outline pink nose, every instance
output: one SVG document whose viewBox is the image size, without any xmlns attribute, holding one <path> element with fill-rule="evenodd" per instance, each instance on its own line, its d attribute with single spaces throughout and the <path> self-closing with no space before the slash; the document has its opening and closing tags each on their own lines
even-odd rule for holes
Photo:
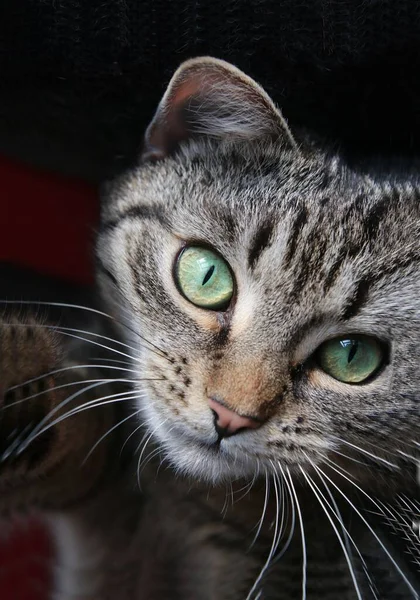
<svg viewBox="0 0 420 600">
<path fill-rule="evenodd" d="M 208 401 L 211 409 L 215 415 L 215 426 L 218 433 L 221 437 L 227 437 L 235 434 L 244 429 L 256 429 L 260 427 L 261 423 L 257 420 L 253 418 L 242 416 L 235 412 L 229 409 L 213 398 L 209 398 Z"/>
</svg>

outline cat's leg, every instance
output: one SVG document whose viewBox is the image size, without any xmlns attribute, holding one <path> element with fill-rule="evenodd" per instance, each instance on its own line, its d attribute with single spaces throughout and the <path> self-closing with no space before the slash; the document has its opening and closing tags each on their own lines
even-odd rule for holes
<svg viewBox="0 0 420 600">
<path fill-rule="evenodd" d="M 45 322 L 30 316 L 8 314 L 0 319 L 0 519 L 3 523 L 16 514 L 36 513 L 41 516 L 47 516 L 57 541 L 58 558 L 64 557 L 67 565 L 76 566 L 82 562 L 86 566 L 94 560 L 101 548 L 95 549 L 95 541 L 87 536 L 78 516 L 105 489 L 119 467 L 117 463 L 119 452 L 114 451 L 115 433 L 111 430 L 119 418 L 116 406 L 111 400 L 116 390 L 121 398 L 121 388 L 115 389 L 106 381 L 114 375 L 105 374 L 96 368 L 81 367 L 75 360 L 79 352 L 69 352 L 68 337 L 60 335 Z M 62 571 L 61 589 L 68 589 L 71 597 L 74 590 L 86 584 L 79 569 L 69 569 Z M 80 361 L 86 365 L 84 351 L 79 351 Z M 88 590 L 93 591 L 97 583 L 91 579 Z M 75 570 L 80 580 L 72 579 Z"/>
<path fill-rule="evenodd" d="M 96 442 L 115 422 L 115 411 L 111 403 L 92 410 L 82 410 L 100 403 L 100 397 L 113 393 L 110 387 L 101 383 L 105 378 L 94 369 L 81 369 L 68 359 L 63 339 L 46 324 L 30 317 L 26 318 L 11 316 L 0 319 L 0 514 L 3 518 L 17 510 L 34 509 L 67 509 L 95 490 L 101 484 L 109 457 L 109 445 L 100 443 L 90 455 L 89 452 Z"/>
</svg>

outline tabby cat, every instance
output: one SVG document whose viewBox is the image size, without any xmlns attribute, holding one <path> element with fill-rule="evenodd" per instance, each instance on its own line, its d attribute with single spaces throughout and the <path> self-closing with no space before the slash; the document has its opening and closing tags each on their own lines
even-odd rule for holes
<svg viewBox="0 0 420 600">
<path fill-rule="evenodd" d="M 210 57 L 186 61 L 174 75 L 147 132 L 139 166 L 105 187 L 101 227 L 97 242 L 98 278 L 106 311 L 115 326 L 113 335 L 31 324 L 31 349 L 13 381 L 38 380 L 31 372 L 49 373 L 43 389 L 2 402 L 19 419 L 40 409 L 40 398 L 48 398 L 36 425 L 25 429 L 3 453 L 1 505 L 4 514 L 34 496 L 56 535 L 58 551 L 55 596 L 58 600 L 332 600 L 376 599 L 405 600 L 420 597 L 419 560 L 410 522 L 405 531 L 413 546 L 400 549 L 401 536 L 388 535 L 383 523 L 395 521 L 395 503 L 416 507 L 418 492 L 416 469 L 420 440 L 420 381 L 419 368 L 420 316 L 420 180 L 415 170 L 352 166 L 334 152 L 300 133 L 293 134 L 265 91 L 235 67 Z M 59 333 L 83 339 L 93 353 L 116 338 L 110 357 L 82 366 Z M 3 322 L 4 356 L 15 343 L 22 356 L 28 343 L 16 317 L 10 337 L 11 321 Z M 73 382 L 81 395 L 68 391 Z"/>
</svg>

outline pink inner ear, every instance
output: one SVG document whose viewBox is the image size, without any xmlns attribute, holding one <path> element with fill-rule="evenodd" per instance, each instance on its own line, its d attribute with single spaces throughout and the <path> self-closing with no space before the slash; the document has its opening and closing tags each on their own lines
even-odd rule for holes
<svg viewBox="0 0 420 600">
<path fill-rule="evenodd" d="M 180 83 L 179 87 L 175 89 L 172 98 L 168 99 L 169 110 L 172 107 L 176 109 L 180 104 L 184 105 L 186 99 L 190 98 L 197 95 L 203 87 L 200 85 L 201 81 L 193 80 L 187 80 Z"/>
<path fill-rule="evenodd" d="M 208 136 L 214 139 L 249 140 L 265 137 L 275 137 L 292 146 L 295 144 L 285 121 L 263 89 L 245 75 L 233 67 L 215 59 L 194 59 L 180 68 L 174 76 L 153 120 L 146 133 L 143 160 L 158 160 L 170 154 L 183 141 L 192 136 Z"/>
<path fill-rule="evenodd" d="M 176 146 L 180 142 L 188 138 L 188 131 L 182 116 L 182 111 L 188 100 L 200 93 L 200 80 L 186 79 L 177 86 L 165 100 L 164 106 L 159 110 L 146 135 L 146 150 L 142 158 L 148 159 L 152 158 L 156 160 L 164 157 L 170 153 Z"/>
</svg>

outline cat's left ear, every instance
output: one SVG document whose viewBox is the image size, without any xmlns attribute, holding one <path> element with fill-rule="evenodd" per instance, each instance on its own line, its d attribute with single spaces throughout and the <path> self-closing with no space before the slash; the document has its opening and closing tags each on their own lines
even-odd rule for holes
<svg viewBox="0 0 420 600">
<path fill-rule="evenodd" d="M 177 148 L 180 143 L 191 138 L 204 137 L 221 140 L 238 141 L 252 141 L 269 137 L 290 148 L 296 148 L 297 145 L 284 119 L 266 92 L 253 80 L 237 68 L 222 60 L 206 57 L 185 61 L 174 74 L 153 119 L 146 132 L 143 159 L 159 159 L 169 155 Z"/>
</svg>

